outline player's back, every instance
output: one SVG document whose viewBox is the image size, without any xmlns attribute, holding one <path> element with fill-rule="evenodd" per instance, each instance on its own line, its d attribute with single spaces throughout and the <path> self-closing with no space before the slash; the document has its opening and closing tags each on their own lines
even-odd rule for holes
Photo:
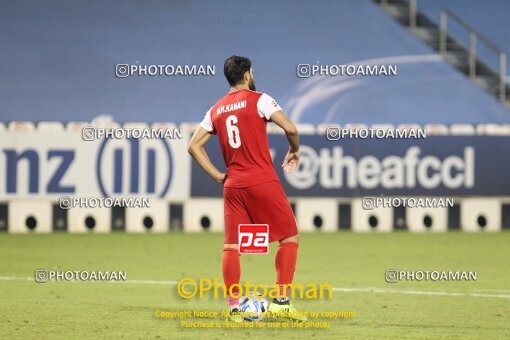
<svg viewBox="0 0 510 340">
<path fill-rule="evenodd" d="M 224 160 L 227 167 L 225 186 L 242 188 L 278 179 L 272 162 L 268 143 L 266 126 L 271 114 L 281 109 L 273 99 L 266 94 L 249 90 L 242 89 L 230 92 L 217 102 L 207 113 L 201 126 L 211 133 L 217 134 Z"/>
</svg>

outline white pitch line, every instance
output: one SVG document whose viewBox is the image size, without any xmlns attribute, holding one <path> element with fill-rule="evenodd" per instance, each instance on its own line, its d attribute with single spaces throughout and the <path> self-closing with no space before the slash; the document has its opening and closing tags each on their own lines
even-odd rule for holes
<svg viewBox="0 0 510 340">
<path fill-rule="evenodd" d="M 12 277 L 0 277 L 0 280 L 6 281 L 10 281 L 14 280 L 19 281 L 34 281 L 34 280 L 33 276 L 32 278 Z"/>
<path fill-rule="evenodd" d="M 510 290 L 508 289 L 475 289 L 472 291 L 483 292 L 501 292 L 510 293 Z"/>
<path fill-rule="evenodd" d="M 128 280 L 124 281 L 109 281 L 107 282 L 116 283 L 136 284 L 152 284 L 171 285 L 175 285 L 179 282 L 175 281 L 167 281 L 149 280 Z"/>
<path fill-rule="evenodd" d="M 106 281 L 104 282 L 113 283 L 135 284 L 151 284 L 170 285 L 175 285 L 179 282 L 175 281 L 170 281 L 150 280 L 129 280 L 125 281 Z M 0 281 L 34 281 L 35 283 L 35 278 L 27 277 L 26 278 L 20 277 L 0 277 Z"/>
<path fill-rule="evenodd" d="M 499 298 L 503 298 L 510 299 L 510 295 L 502 294 L 491 294 L 469 293 L 452 292 L 436 291 L 425 291 L 405 290 L 401 290 L 378 288 L 369 288 L 371 287 L 363 288 L 338 288 L 334 287 L 332 291 L 347 292 L 362 292 L 385 293 L 399 294 L 418 295 L 422 295 L 445 296 L 453 296 L 476 297 Z"/>
<path fill-rule="evenodd" d="M 398 289 L 389 289 L 373 287 L 349 288 L 343 288 L 333 287 L 333 291 L 342 292 L 378 293 L 417 295 L 446 296 L 480 297 L 491 298 L 497 298 L 510 299 L 510 294 L 492 294 L 470 293 L 436 291 L 396 290 Z M 106 281 L 112 283 L 137 284 L 147 284 L 170 285 L 178 285 L 178 281 L 145 280 L 128 280 L 126 281 Z M 0 281 L 35 281 L 34 277 L 0 277 Z M 504 290 L 496 289 L 492 290 L 488 289 L 484 289 L 483 291 L 506 291 Z"/>
</svg>

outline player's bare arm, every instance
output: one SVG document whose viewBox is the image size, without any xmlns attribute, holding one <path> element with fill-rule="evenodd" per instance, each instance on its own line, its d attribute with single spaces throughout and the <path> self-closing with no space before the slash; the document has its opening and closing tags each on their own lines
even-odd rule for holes
<svg viewBox="0 0 510 340">
<path fill-rule="evenodd" d="M 197 162 L 206 173 L 214 180 L 219 183 L 223 184 L 225 180 L 226 175 L 218 170 L 211 162 L 204 147 L 209 140 L 210 140 L 211 136 L 206 130 L 199 126 L 193 135 L 189 143 L 188 150 L 190 154 Z"/>
<path fill-rule="evenodd" d="M 275 112 L 271 116 L 271 120 L 277 125 L 284 130 L 290 147 L 282 165 L 284 171 L 291 172 L 295 170 L 299 164 L 299 137 L 297 129 L 293 122 L 283 113 L 284 112 L 280 110 Z"/>
</svg>

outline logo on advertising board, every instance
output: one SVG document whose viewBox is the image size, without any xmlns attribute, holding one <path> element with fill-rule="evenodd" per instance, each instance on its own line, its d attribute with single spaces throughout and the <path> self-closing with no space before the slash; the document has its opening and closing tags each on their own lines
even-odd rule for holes
<svg viewBox="0 0 510 340">
<path fill-rule="evenodd" d="M 180 175 L 188 173 L 188 164 L 185 158 L 176 166 L 175 159 L 186 152 L 186 140 L 178 139 L 170 141 L 163 138 L 145 139 L 141 138 L 105 139 L 84 143 L 78 134 L 66 132 L 36 132 L 23 137 L 23 144 L 16 142 L 18 138 L 12 138 L 19 132 L 8 132 L 0 136 L 0 194 L 15 197 L 39 197 L 45 195 L 55 196 L 59 195 L 89 197 L 131 197 L 135 196 L 154 197 L 165 197 L 169 192 L 180 197 L 187 196 L 187 177 Z M 66 139 L 69 141 L 63 145 L 61 141 Z"/>
<path fill-rule="evenodd" d="M 138 194 L 151 195 L 162 197 L 168 192 L 171 183 L 172 175 L 172 156 L 167 142 L 163 139 L 146 140 L 130 138 L 131 139 L 115 141 L 110 139 L 104 139 L 101 143 L 97 156 L 96 169 L 96 175 L 100 191 L 103 196 L 107 197 L 119 195 L 134 195 Z"/>
</svg>

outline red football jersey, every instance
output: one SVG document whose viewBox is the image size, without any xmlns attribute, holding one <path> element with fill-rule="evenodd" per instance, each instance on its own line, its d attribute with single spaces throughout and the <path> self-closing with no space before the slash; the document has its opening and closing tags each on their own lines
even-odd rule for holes
<svg viewBox="0 0 510 340">
<path fill-rule="evenodd" d="M 278 180 L 271 157 L 268 142 L 266 126 L 272 114 L 281 109 L 274 99 L 264 93 L 242 89 L 230 92 L 217 102 L 206 114 L 200 125 L 211 134 L 217 134 L 223 156 L 227 169 L 225 187 L 243 188 L 271 181 Z"/>
</svg>

